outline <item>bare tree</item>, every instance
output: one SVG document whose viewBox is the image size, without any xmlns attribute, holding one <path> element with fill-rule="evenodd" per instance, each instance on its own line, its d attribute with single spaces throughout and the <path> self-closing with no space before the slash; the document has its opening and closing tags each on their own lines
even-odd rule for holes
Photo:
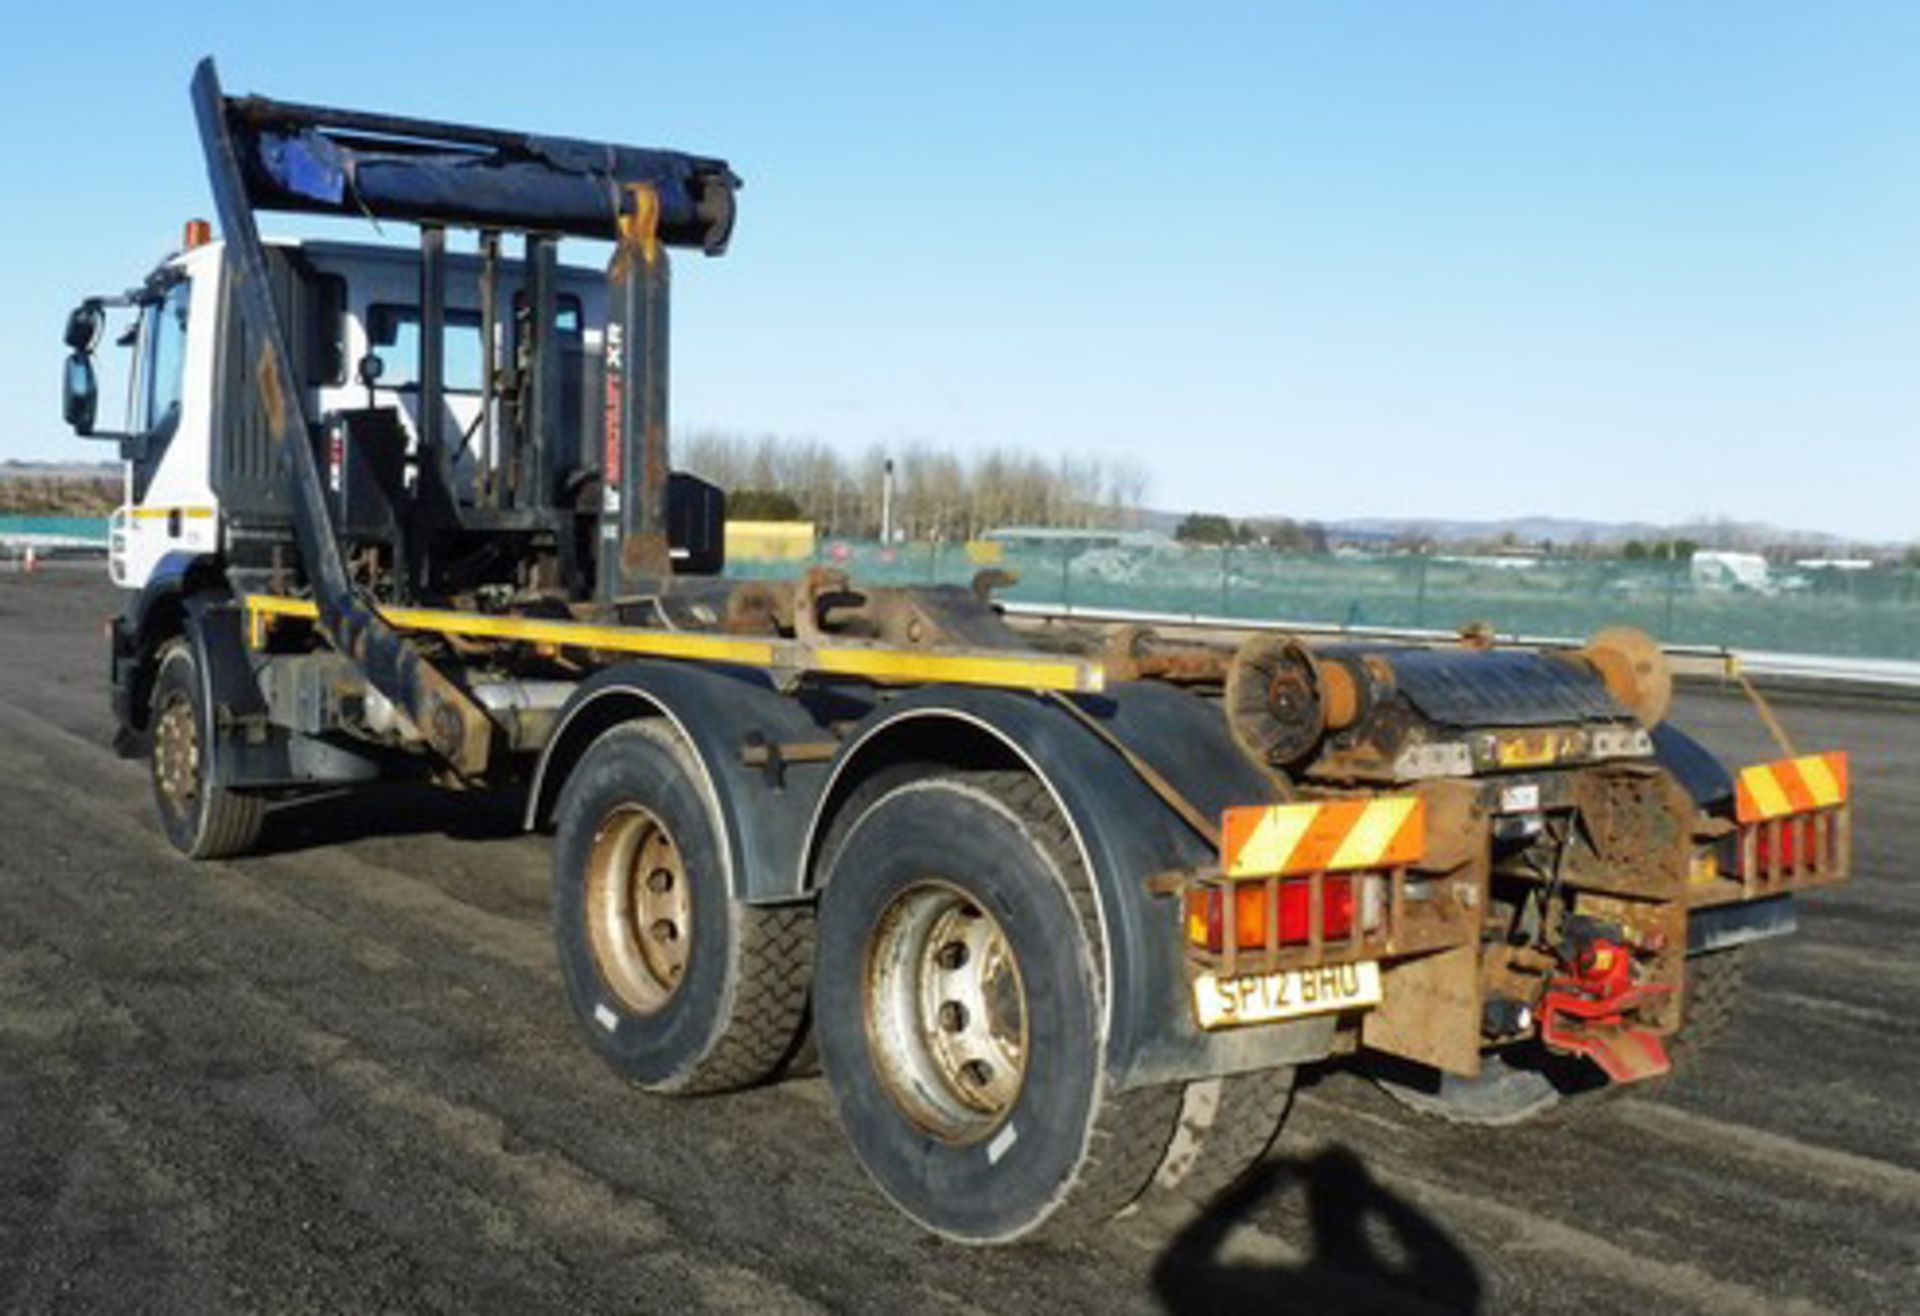
<svg viewBox="0 0 1920 1316">
<path fill-rule="evenodd" d="M 911 538 L 957 540 L 974 538 L 998 526 L 1136 525 L 1150 483 L 1144 468 L 1132 460 L 1069 454 L 1050 461 L 1022 451 L 995 448 L 963 458 L 953 452 L 916 441 L 895 454 L 895 523 Z M 676 448 L 680 467 L 735 493 L 784 494 L 829 536 L 878 536 L 886 451 L 876 446 L 850 462 L 824 441 L 765 435 L 750 437 L 700 430 L 678 438 Z"/>
</svg>

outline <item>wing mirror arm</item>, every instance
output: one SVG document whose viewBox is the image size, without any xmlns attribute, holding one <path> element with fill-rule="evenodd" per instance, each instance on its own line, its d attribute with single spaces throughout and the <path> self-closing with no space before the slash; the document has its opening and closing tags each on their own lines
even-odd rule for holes
<svg viewBox="0 0 1920 1316">
<path fill-rule="evenodd" d="M 131 304 L 131 298 L 89 297 L 69 313 L 63 336 L 69 354 L 64 364 L 62 383 L 62 410 L 64 420 L 80 438 L 122 442 L 123 448 L 138 437 L 123 432 L 97 430 L 98 385 L 92 357 L 105 330 L 107 305 Z"/>
</svg>

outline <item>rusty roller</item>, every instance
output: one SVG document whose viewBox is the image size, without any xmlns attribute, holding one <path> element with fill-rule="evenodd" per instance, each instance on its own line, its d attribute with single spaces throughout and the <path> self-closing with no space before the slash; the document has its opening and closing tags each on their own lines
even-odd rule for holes
<svg viewBox="0 0 1920 1316">
<path fill-rule="evenodd" d="M 1597 674 L 1610 694 L 1649 728 L 1665 719 L 1672 699 L 1672 669 L 1667 657 L 1647 634 L 1632 627 L 1615 627 L 1598 631 L 1577 655 Z"/>
<path fill-rule="evenodd" d="M 1291 768 L 1310 757 L 1328 733 L 1350 726 L 1359 715 L 1361 694 L 1352 672 L 1342 662 L 1322 662 L 1298 638 L 1280 633 L 1251 636 L 1236 652 L 1228 668 L 1225 685 L 1225 711 L 1236 742 L 1256 763 L 1269 768 Z"/>
</svg>

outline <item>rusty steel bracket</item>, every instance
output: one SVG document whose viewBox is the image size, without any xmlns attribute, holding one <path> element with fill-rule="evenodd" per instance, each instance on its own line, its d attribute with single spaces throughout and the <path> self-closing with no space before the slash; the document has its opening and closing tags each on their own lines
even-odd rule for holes
<svg viewBox="0 0 1920 1316">
<path fill-rule="evenodd" d="M 638 582 L 666 582 L 672 572 L 667 509 L 669 474 L 667 423 L 668 403 L 669 264 L 659 235 L 660 197 L 649 184 L 630 184 L 624 187 L 617 242 L 607 270 L 609 312 L 604 349 L 602 499 L 597 560 L 598 592 L 604 601 L 632 592 Z"/>
</svg>

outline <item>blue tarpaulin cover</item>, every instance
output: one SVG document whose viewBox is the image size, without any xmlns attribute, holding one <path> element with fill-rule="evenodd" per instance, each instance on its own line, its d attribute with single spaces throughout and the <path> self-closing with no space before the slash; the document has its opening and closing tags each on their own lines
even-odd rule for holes
<svg viewBox="0 0 1920 1316">
<path fill-rule="evenodd" d="M 258 126 L 240 132 L 251 203 L 265 209 L 327 212 L 606 238 L 615 238 L 625 184 L 648 184 L 660 199 L 659 237 L 668 245 L 699 246 L 713 253 L 723 249 L 732 225 L 735 179 L 724 162 L 676 153 L 548 138 L 521 138 L 517 149 L 454 147 L 339 137 L 309 126 Z"/>
</svg>

